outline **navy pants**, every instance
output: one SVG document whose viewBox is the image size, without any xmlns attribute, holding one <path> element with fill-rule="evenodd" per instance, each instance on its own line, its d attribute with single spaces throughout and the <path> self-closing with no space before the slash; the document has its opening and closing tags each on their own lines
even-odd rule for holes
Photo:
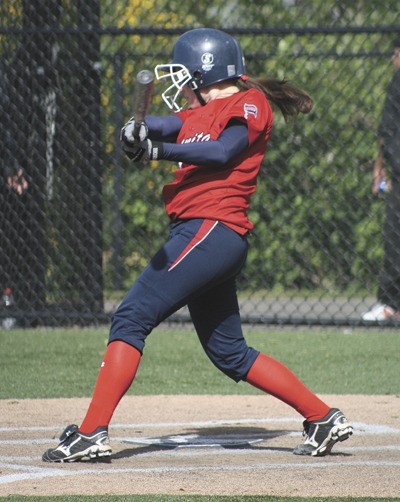
<svg viewBox="0 0 400 502">
<path fill-rule="evenodd" d="M 215 366 L 235 381 L 244 380 L 250 368 L 258 355 L 257 351 L 248 346 L 243 336 L 236 291 L 236 277 L 245 263 L 248 245 L 246 238 L 238 234 L 221 223 L 209 220 L 195 219 L 178 221 L 171 224 L 169 239 L 153 258 L 133 285 L 112 318 L 109 341 L 123 340 L 143 352 L 146 338 L 157 325 L 183 306 L 187 305 L 199 339 L 206 353 Z"/>
<path fill-rule="evenodd" d="M 384 247 L 384 260 L 383 269 L 379 280 L 378 299 L 381 302 L 390 306 L 396 310 L 400 311 L 400 183 L 397 179 L 393 179 L 392 184 L 392 190 L 386 195 L 386 216 L 383 233 Z"/>
</svg>

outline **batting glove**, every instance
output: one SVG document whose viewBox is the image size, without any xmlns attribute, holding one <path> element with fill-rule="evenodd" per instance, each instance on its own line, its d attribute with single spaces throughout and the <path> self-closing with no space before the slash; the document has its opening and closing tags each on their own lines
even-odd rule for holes
<svg viewBox="0 0 400 502">
<path fill-rule="evenodd" d="M 126 144 L 125 142 L 122 142 L 122 148 L 126 155 L 134 162 L 141 162 L 145 163 L 151 160 L 158 160 L 162 159 L 163 153 L 163 143 L 154 141 L 147 139 L 139 143 Z"/>
<path fill-rule="evenodd" d="M 149 140 L 151 139 L 147 139 L 141 142 L 141 146 L 144 151 L 143 161 L 155 160 L 161 160 L 163 157 L 163 152 L 164 150 L 162 142 L 155 141 Z"/>
<path fill-rule="evenodd" d="M 141 160 L 145 153 L 145 149 L 143 148 L 142 147 L 140 143 L 129 143 L 129 144 L 122 141 L 121 143 L 121 147 L 124 152 L 127 156 L 128 158 L 134 162 L 138 162 Z"/>
<path fill-rule="evenodd" d="M 124 126 L 121 130 L 120 136 L 120 140 L 129 144 L 136 142 L 141 142 L 146 140 L 148 136 L 148 128 L 147 124 L 143 121 L 135 121 L 133 116 Z"/>
</svg>

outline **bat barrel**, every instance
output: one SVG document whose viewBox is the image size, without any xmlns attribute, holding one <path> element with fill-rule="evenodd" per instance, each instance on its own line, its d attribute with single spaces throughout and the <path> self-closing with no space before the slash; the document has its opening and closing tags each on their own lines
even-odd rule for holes
<svg viewBox="0 0 400 502">
<path fill-rule="evenodd" d="M 139 139 L 140 121 L 143 120 L 149 108 L 152 95 L 154 79 L 154 73 L 149 70 L 141 70 L 137 75 L 133 103 L 133 109 L 135 120 L 135 126 L 133 134 L 136 139 Z"/>
<path fill-rule="evenodd" d="M 147 85 L 152 83 L 154 79 L 154 73 L 150 70 L 141 70 L 137 75 L 137 81 L 138 83 L 143 85 Z"/>
</svg>

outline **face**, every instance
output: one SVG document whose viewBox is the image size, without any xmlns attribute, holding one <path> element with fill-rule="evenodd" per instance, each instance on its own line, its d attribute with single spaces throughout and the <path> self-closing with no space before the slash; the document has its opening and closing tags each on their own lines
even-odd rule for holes
<svg viewBox="0 0 400 502">
<path fill-rule="evenodd" d="M 185 85 L 182 89 L 182 93 L 187 101 L 188 103 L 189 108 L 192 109 L 200 107 L 201 105 L 196 96 L 195 92 L 187 85 Z"/>
<path fill-rule="evenodd" d="M 393 50 L 393 55 L 391 56 L 391 60 L 393 63 L 396 69 L 399 70 L 400 68 L 400 47 L 395 47 Z"/>
</svg>

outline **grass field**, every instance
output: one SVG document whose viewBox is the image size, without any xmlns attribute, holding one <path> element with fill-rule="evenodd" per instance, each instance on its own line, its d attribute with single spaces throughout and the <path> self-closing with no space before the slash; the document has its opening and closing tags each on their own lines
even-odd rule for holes
<svg viewBox="0 0 400 502">
<path fill-rule="evenodd" d="M 257 329 L 244 330 L 250 345 L 278 359 L 287 365 L 311 388 L 318 393 L 369 394 L 400 394 L 400 383 L 398 365 L 398 355 L 400 351 L 400 332 L 393 330 L 349 330 L 345 329 L 309 330 Z M 95 329 L 49 329 L 0 331 L 0 399 L 75 397 L 87 397 L 91 395 L 107 340 L 108 332 L 106 327 Z M 149 338 L 136 380 L 129 393 L 141 395 L 162 394 L 256 394 L 260 392 L 243 383 L 236 384 L 217 371 L 204 355 L 193 331 L 181 328 L 164 329 L 158 328 Z M 210 496 L 95 496 L 33 497 L 11 496 L 6 500 L 36 502 L 48 501 L 145 502 L 204 502 L 209 500 L 224 502 L 273 502 L 314 502 L 393 501 L 399 498 L 291 498 L 261 496 L 234 497 Z"/>
<path fill-rule="evenodd" d="M 316 393 L 367 394 L 398 394 L 400 390 L 399 370 L 400 332 L 395 330 L 304 330 L 254 329 L 245 334 L 249 345 L 276 358 L 291 368 Z M 100 363 L 106 347 L 108 332 L 106 328 L 93 329 L 64 329 L 0 331 L 0 399 L 17 398 L 46 398 L 91 396 Z M 215 369 L 203 352 L 194 332 L 186 329 L 160 329 L 150 335 L 136 379 L 129 393 L 139 395 L 160 394 L 255 394 L 260 392 L 243 383 L 235 383 Z"/>
</svg>

